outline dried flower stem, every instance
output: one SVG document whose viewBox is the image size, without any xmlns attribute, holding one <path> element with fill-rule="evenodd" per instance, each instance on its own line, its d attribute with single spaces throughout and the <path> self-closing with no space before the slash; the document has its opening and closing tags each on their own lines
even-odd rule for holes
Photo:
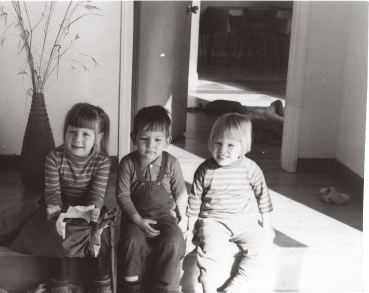
<svg viewBox="0 0 369 293">
<path fill-rule="evenodd" d="M 11 1 L 16 15 L 11 15 L 15 20 L 6 30 L 0 38 L 1 45 L 5 39 L 4 35 L 10 26 L 14 25 L 18 28 L 23 45 L 21 51 L 25 48 L 26 56 L 26 62 L 28 63 L 30 74 L 23 70 L 19 73 L 31 77 L 33 93 L 43 93 L 48 79 L 55 69 L 58 68 L 62 57 L 70 48 L 79 37 L 77 34 L 75 39 L 62 48 L 61 41 L 69 32 L 71 25 L 85 16 L 90 15 L 101 15 L 99 14 L 91 13 L 94 10 L 99 10 L 96 6 L 88 5 L 90 4 L 83 5 L 81 1 L 76 2 L 70 1 L 65 12 L 53 45 L 53 46 L 47 59 L 45 52 L 46 48 L 46 40 L 48 36 L 50 23 L 54 14 L 56 3 L 55 1 L 51 1 L 49 7 L 46 3 L 41 17 L 38 21 L 36 25 L 32 27 L 25 1 L 23 5 L 24 10 L 22 10 L 19 1 Z M 38 68 L 35 67 L 35 57 L 32 51 L 33 46 L 32 43 L 34 30 L 43 20 L 45 21 L 44 28 L 44 35 L 40 58 L 39 62 L 37 62 Z M 80 5 L 91 12 L 90 13 L 79 16 L 75 19 L 71 20 L 72 17 Z M 0 18 L 5 18 L 5 23 L 7 26 L 7 18 L 9 15 L 4 11 L 4 7 L 0 7 Z M 81 65 L 86 72 L 86 68 L 82 63 L 74 61 Z M 25 20 L 22 14 L 25 14 L 27 23 L 25 25 Z M 96 61 L 91 57 L 95 65 L 98 65 Z M 46 66 L 42 66 L 45 59 Z"/>
</svg>

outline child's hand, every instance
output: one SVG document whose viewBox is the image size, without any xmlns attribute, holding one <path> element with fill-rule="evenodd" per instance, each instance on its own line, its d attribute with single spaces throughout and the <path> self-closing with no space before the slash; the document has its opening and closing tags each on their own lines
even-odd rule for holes
<svg viewBox="0 0 369 293">
<path fill-rule="evenodd" d="M 267 236 L 269 241 L 272 243 L 275 237 L 275 232 L 271 224 L 271 213 L 269 212 L 267 213 L 263 213 L 262 216 L 262 226 Z"/>
<path fill-rule="evenodd" d="M 268 226 L 270 225 L 263 227 L 263 228 L 265 231 L 267 235 L 268 240 L 270 240 L 270 242 L 274 242 L 272 241 L 274 240 L 276 235 L 275 231 L 272 226 Z"/>
<path fill-rule="evenodd" d="M 47 211 L 48 215 L 53 216 L 60 214 L 60 206 L 58 205 L 53 205 L 49 204 L 48 206 L 47 204 Z"/>
<path fill-rule="evenodd" d="M 189 230 L 184 234 L 186 245 L 185 256 L 190 253 L 194 250 L 196 249 L 196 247 L 193 243 L 194 234 L 190 231 Z"/>
<path fill-rule="evenodd" d="M 160 232 L 159 230 L 155 230 L 151 225 L 155 225 L 157 222 L 153 220 L 149 219 L 141 219 L 138 224 L 138 225 L 143 232 L 144 232 L 147 237 L 152 238 L 157 236 L 161 233 Z"/>
<path fill-rule="evenodd" d="M 98 219 L 100 214 L 100 209 L 98 208 L 93 208 L 95 209 L 91 209 L 89 212 L 90 216 L 92 222 L 97 222 Z"/>
<path fill-rule="evenodd" d="M 172 209 L 171 208 L 170 213 L 173 217 L 177 219 L 177 215 L 175 211 Z"/>
<path fill-rule="evenodd" d="M 188 217 L 186 216 L 182 216 L 181 220 L 178 224 L 183 234 L 187 232 L 185 231 L 188 231 Z"/>
<path fill-rule="evenodd" d="M 50 220 L 51 220 L 59 216 L 61 212 L 60 206 L 58 205 L 53 205 L 49 204 L 48 206 L 47 204 L 47 219 Z"/>
</svg>

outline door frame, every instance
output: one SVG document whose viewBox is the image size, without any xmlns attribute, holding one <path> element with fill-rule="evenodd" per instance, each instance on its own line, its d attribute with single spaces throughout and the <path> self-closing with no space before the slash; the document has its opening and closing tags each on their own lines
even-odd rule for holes
<svg viewBox="0 0 369 293">
<path fill-rule="evenodd" d="M 305 67 L 310 18 L 311 1 L 294 1 L 293 6 L 293 13 L 291 27 L 291 36 L 288 66 L 286 94 L 285 118 L 283 132 L 283 137 L 281 151 L 281 167 L 288 172 L 296 172 L 298 151 L 302 101 L 304 90 Z M 134 18 L 134 8 L 133 1 L 121 1 L 121 34 L 119 70 L 119 86 L 118 119 L 118 160 L 131 151 L 131 146 L 129 138 L 132 114 L 131 108 L 132 104 L 132 91 L 133 53 L 134 42 L 133 38 Z"/>
<path fill-rule="evenodd" d="M 302 101 L 304 93 L 304 86 L 306 59 L 310 19 L 311 1 L 293 1 L 293 11 L 291 27 L 291 35 L 287 77 L 285 113 L 281 152 L 281 168 L 288 172 L 296 172 L 298 155 L 299 139 L 301 117 L 302 105 Z"/>
<path fill-rule="evenodd" d="M 131 152 L 131 143 L 130 139 L 132 110 L 132 79 L 133 67 L 134 25 L 134 1 L 121 1 L 121 36 L 120 49 L 119 72 L 119 88 L 118 111 L 118 152 L 117 156 L 119 161 L 127 154 Z"/>
</svg>

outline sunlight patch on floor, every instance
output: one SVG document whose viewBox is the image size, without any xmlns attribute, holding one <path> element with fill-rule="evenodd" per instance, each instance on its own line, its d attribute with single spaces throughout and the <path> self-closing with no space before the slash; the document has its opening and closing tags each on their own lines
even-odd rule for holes
<svg viewBox="0 0 369 293">
<path fill-rule="evenodd" d="M 209 102 L 217 100 L 221 100 L 236 101 L 241 103 L 242 105 L 250 107 L 258 107 L 263 108 L 267 107 L 276 100 L 279 100 L 279 98 L 267 95 L 261 94 L 233 94 L 235 93 L 229 94 L 222 93 L 216 94 L 210 94 L 206 93 L 206 94 L 197 93 L 195 94 L 189 94 L 188 99 L 188 107 L 193 107 L 197 106 L 201 103 L 206 105 Z M 283 99 L 282 101 L 283 105 L 284 103 Z"/>
<path fill-rule="evenodd" d="M 270 189 L 269 189 L 274 208 L 273 216 L 273 226 L 278 230 L 304 245 L 311 247 L 317 247 L 318 251 L 323 246 L 336 245 L 340 247 L 348 245 L 362 245 L 363 237 L 363 233 L 356 229 L 331 217 L 324 214 L 291 199 Z M 288 225 L 286 225 L 286 214 L 290 220 Z M 317 193 L 317 201 L 321 200 Z"/>
<path fill-rule="evenodd" d="M 209 89 L 214 90 L 218 88 L 224 90 L 237 91 L 241 91 L 241 92 L 245 91 L 244 89 L 236 87 L 223 84 L 219 82 L 215 82 L 207 80 L 199 80 L 196 85 L 193 85 L 189 87 L 189 92 L 196 92 L 196 90 Z"/>
<path fill-rule="evenodd" d="M 272 215 L 272 224 L 277 233 L 277 237 L 274 241 L 274 250 L 276 254 L 276 262 L 273 266 L 274 270 L 274 285 L 275 291 L 313 291 L 324 292 L 328 291 L 357 292 L 362 286 L 362 273 L 361 269 L 363 256 L 362 233 L 346 225 L 275 192 L 270 190 L 274 208 Z M 292 220 L 286 225 L 285 217 Z M 284 225 L 280 223 L 284 221 Z"/>
</svg>

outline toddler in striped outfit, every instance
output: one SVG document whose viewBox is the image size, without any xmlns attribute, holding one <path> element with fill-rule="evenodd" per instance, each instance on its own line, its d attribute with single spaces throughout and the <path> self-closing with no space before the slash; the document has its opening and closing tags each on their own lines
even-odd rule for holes
<svg viewBox="0 0 369 293">
<path fill-rule="evenodd" d="M 244 115 L 236 113 L 228 113 L 220 117 L 213 126 L 209 137 L 208 146 L 212 157 L 204 161 L 197 169 L 194 176 L 187 212 L 189 219 L 187 241 L 187 246 L 191 248 L 191 241 L 195 235 L 200 241 L 197 250 L 197 260 L 200 271 L 199 281 L 202 285 L 205 293 L 217 293 L 217 275 L 218 265 L 229 241 L 235 243 L 242 251 L 243 256 L 239 264 L 237 273 L 229 283 L 224 292 L 246 292 L 250 281 L 257 275 L 265 254 L 271 248 L 271 243 L 275 236 L 275 232 L 271 225 L 271 213 L 273 208 L 263 173 L 256 163 L 244 156 L 251 150 L 252 124 Z M 255 196 L 262 219 L 262 228 L 252 212 L 252 196 Z"/>
<path fill-rule="evenodd" d="M 71 206 L 94 206 L 89 211 L 91 222 L 97 222 L 101 211 L 104 205 L 110 171 L 109 148 L 110 119 L 102 108 L 86 103 L 77 103 L 69 110 L 65 118 L 63 133 L 63 144 L 54 149 L 47 155 L 45 163 L 45 182 L 44 203 L 47 208 L 57 208 L 56 210 L 66 209 Z M 57 232 L 54 222 L 47 219 L 46 209 L 41 208 L 28 222 L 12 243 L 11 248 L 15 251 L 26 254 L 43 256 L 48 259 L 51 279 L 49 293 L 73 293 L 69 283 L 70 273 L 70 257 L 63 257 L 68 251 L 62 238 Z M 104 229 L 100 237 L 101 247 L 98 255 L 94 260 L 95 277 L 90 292 L 97 293 L 111 293 L 110 258 L 110 238 L 109 231 Z"/>
</svg>

